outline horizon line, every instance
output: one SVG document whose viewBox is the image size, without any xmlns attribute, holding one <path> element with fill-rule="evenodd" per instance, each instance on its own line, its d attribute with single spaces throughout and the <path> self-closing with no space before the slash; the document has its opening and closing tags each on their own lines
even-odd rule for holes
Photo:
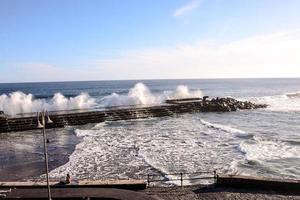
<svg viewBox="0 0 300 200">
<path fill-rule="evenodd" d="M 55 81 L 33 81 L 15 82 L 0 82 L 0 84 L 12 84 L 31 83 L 58 83 L 77 82 L 86 82 L 111 81 L 138 81 L 165 80 L 227 80 L 231 79 L 240 80 L 245 79 L 243 80 L 250 79 L 300 79 L 300 77 L 233 77 L 235 78 L 229 77 L 221 77 L 217 78 L 160 78 L 150 79 L 152 78 L 146 79 L 110 79 L 92 80 L 77 80 Z"/>
</svg>

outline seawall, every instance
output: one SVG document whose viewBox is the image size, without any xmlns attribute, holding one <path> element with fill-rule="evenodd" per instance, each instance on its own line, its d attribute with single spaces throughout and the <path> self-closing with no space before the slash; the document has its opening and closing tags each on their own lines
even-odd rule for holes
<svg viewBox="0 0 300 200">
<path fill-rule="evenodd" d="M 222 175 L 218 175 L 216 185 L 218 187 L 228 187 L 246 189 L 258 189 L 267 190 L 282 191 L 286 191 L 290 192 L 291 191 L 300 192 L 300 181 L 298 180 L 281 179 L 267 178 L 256 177 L 240 176 Z"/>
<path fill-rule="evenodd" d="M 112 121 L 136 119 L 152 117 L 157 117 L 170 116 L 178 114 L 198 112 L 226 112 L 235 111 L 239 109 L 253 109 L 266 107 L 266 105 L 259 105 L 248 102 L 237 101 L 237 100 L 230 98 L 218 98 L 210 100 L 198 98 L 194 98 L 192 99 L 176 99 L 167 101 L 166 104 L 156 106 L 142 107 L 118 108 L 113 108 L 102 110 L 78 111 L 50 112 L 49 114 L 53 123 L 49 124 L 46 124 L 46 128 L 61 128 L 67 125 L 82 125 L 90 123 L 98 123 L 106 121 Z M 0 116 L 0 132 L 24 131 L 37 129 L 38 120 L 36 112 L 31 114 L 21 115 L 12 117 L 4 115 Z"/>
</svg>

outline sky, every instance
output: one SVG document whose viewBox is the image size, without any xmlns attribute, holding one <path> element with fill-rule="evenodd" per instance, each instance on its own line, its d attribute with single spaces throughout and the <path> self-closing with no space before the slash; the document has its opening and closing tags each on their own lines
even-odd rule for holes
<svg viewBox="0 0 300 200">
<path fill-rule="evenodd" d="M 87 80 L 160 79 L 211 78 L 245 78 L 300 77 L 300 0 L 294 0 L 120 0 L 0 0 L 0 82 L 80 81 Z"/>
</svg>

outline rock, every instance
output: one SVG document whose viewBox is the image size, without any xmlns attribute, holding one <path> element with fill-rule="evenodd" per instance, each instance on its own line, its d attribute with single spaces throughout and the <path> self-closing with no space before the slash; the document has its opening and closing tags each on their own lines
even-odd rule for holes
<svg viewBox="0 0 300 200">
<path fill-rule="evenodd" d="M 210 96 L 203 96 L 203 102 L 205 102 L 209 97 Z"/>
<path fill-rule="evenodd" d="M 239 101 L 235 99 L 227 97 L 228 98 L 220 98 L 216 97 L 218 98 L 214 98 L 210 101 L 206 101 L 205 109 L 202 110 L 205 112 L 228 112 L 235 111 L 239 109 L 241 110 L 248 109 L 266 108 L 268 106 L 265 104 L 255 104 L 251 102 L 247 101 L 243 102 L 244 101 Z"/>
<path fill-rule="evenodd" d="M 0 111 L 0 119 L 6 119 L 7 117 L 4 112 L 5 111 Z"/>
</svg>

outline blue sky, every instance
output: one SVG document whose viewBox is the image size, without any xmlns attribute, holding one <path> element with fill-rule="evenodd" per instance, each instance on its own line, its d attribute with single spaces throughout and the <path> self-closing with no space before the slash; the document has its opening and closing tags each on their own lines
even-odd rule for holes
<svg viewBox="0 0 300 200">
<path fill-rule="evenodd" d="M 300 59 L 298 55 L 300 51 L 300 1 L 296 0 L 159 0 L 80 0 L 0 0 L 0 82 L 60 81 L 81 80 L 147 79 L 166 78 L 218 78 L 261 77 L 300 77 Z"/>
</svg>

